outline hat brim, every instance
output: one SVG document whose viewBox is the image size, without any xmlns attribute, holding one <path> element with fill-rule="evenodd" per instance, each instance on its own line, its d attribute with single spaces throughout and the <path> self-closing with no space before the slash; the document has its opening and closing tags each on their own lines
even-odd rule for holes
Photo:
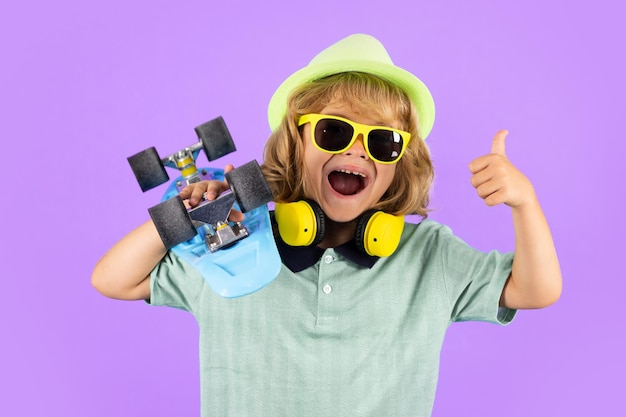
<svg viewBox="0 0 626 417">
<path fill-rule="evenodd" d="M 424 83 L 408 71 L 394 65 L 374 61 L 354 60 L 346 60 L 344 61 L 335 61 L 330 65 L 326 63 L 322 64 L 312 64 L 297 71 L 290 76 L 280 85 L 271 98 L 268 108 L 268 116 L 270 127 L 272 131 L 279 126 L 287 110 L 287 101 L 290 93 L 302 84 L 336 74 L 344 72 L 362 72 L 372 74 L 388 81 L 405 91 L 415 106 L 419 117 L 420 125 L 420 135 L 424 140 L 431 131 L 434 123 L 435 109 L 432 95 Z"/>
</svg>

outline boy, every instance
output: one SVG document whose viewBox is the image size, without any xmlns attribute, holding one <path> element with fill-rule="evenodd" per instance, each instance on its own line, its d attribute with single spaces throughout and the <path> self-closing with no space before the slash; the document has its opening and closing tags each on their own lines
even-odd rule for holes
<svg viewBox="0 0 626 417">
<path fill-rule="evenodd" d="M 308 66 L 293 74 L 279 87 L 269 104 L 271 135 L 266 146 L 263 170 L 276 200 L 275 234 L 283 265 L 277 279 L 258 292 L 234 300 L 215 295 L 195 270 L 164 248 L 152 223 L 147 222 L 118 242 L 97 264 L 91 281 L 106 296 L 123 299 L 147 299 L 152 304 L 179 307 L 193 313 L 199 325 L 202 404 L 203 415 L 270 416 L 429 416 L 434 402 L 440 351 L 446 329 L 452 321 L 481 320 L 504 324 L 512 320 L 516 309 L 545 307 L 559 299 L 561 288 L 560 270 L 550 231 L 530 182 L 507 159 L 504 150 L 505 130 L 495 134 L 491 153 L 471 162 L 472 184 L 488 205 L 507 204 L 512 210 L 516 238 L 514 254 L 476 251 L 454 236 L 448 228 L 426 218 L 417 225 L 404 221 L 403 215 L 414 213 L 426 216 L 433 169 L 424 140 L 434 123 L 434 106 L 428 88 L 413 75 L 393 65 L 383 46 L 369 35 L 352 35 L 320 52 Z M 212 200 L 229 186 L 215 181 L 191 185 L 180 194 L 194 207 L 204 193 Z M 299 227 L 303 221 L 316 225 L 313 231 Z"/>
</svg>

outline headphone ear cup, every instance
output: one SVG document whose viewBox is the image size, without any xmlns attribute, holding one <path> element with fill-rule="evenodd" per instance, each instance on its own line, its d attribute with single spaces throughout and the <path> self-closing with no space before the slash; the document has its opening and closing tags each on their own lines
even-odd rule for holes
<svg viewBox="0 0 626 417">
<path fill-rule="evenodd" d="M 371 218 L 376 212 L 376 210 L 368 210 L 361 215 L 357 223 L 354 239 L 356 245 L 361 252 L 367 253 L 365 246 L 365 236 L 368 222 Z"/>
<path fill-rule="evenodd" d="M 371 210 L 364 213 L 358 221 L 355 236 L 355 241 L 360 250 L 371 256 L 385 257 L 391 255 L 398 247 L 404 226 L 404 216 L 397 216 L 380 211 Z"/>
<path fill-rule="evenodd" d="M 322 240 L 324 236 L 325 222 L 325 216 L 321 208 L 315 201 L 309 200 L 303 200 L 298 202 L 286 203 L 275 203 L 275 217 L 279 233 L 284 242 L 291 246 L 313 246 L 319 244 Z"/>
</svg>

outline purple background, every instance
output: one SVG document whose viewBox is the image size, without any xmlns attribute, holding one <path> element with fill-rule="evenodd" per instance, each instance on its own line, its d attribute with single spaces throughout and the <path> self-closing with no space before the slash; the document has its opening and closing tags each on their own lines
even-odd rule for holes
<svg viewBox="0 0 626 417">
<path fill-rule="evenodd" d="M 437 120 L 429 141 L 437 169 L 432 218 L 450 225 L 459 236 L 480 249 L 512 250 L 513 235 L 507 207 L 486 208 L 469 183 L 468 162 L 490 150 L 492 136 L 500 128 L 510 129 L 506 153 L 532 179 L 554 232 L 566 285 L 560 302 L 545 310 L 521 312 L 513 324 L 505 328 L 479 323 L 451 325 L 444 348 L 434 416 L 556 416 L 623 415 L 623 378 L 626 368 L 622 298 L 626 287 L 619 263 L 624 259 L 624 141 L 620 121 L 624 120 L 625 83 L 623 7 L 620 1 L 385 1 L 249 2 L 239 1 L 21 1 L 0 5 L 0 104 L 3 193 L 1 222 L 0 381 L 0 416 L 191 416 L 199 414 L 197 328 L 194 319 L 184 312 L 103 298 L 90 286 L 90 273 L 98 258 L 121 236 L 148 218 L 146 208 L 156 203 L 162 191 L 140 193 L 125 157 L 152 145 L 165 154 L 195 141 L 194 126 L 222 114 L 240 150 L 217 165 L 260 159 L 267 134 L 266 104 L 277 85 L 327 45 L 351 33 L 364 32 L 377 36 L 387 47 L 396 64 L 420 76 L 432 90 L 437 106 Z"/>
</svg>

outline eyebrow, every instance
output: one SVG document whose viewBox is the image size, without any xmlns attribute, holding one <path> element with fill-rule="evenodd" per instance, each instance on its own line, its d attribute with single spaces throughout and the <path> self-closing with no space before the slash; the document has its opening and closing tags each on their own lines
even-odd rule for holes
<svg viewBox="0 0 626 417">
<path fill-rule="evenodd" d="M 376 124 L 363 123 L 357 122 L 351 118 L 342 113 L 318 113 L 320 114 L 339 117 L 358 123 L 370 126 L 390 127 L 394 127 L 389 123 L 388 123 L 377 121 Z"/>
</svg>

